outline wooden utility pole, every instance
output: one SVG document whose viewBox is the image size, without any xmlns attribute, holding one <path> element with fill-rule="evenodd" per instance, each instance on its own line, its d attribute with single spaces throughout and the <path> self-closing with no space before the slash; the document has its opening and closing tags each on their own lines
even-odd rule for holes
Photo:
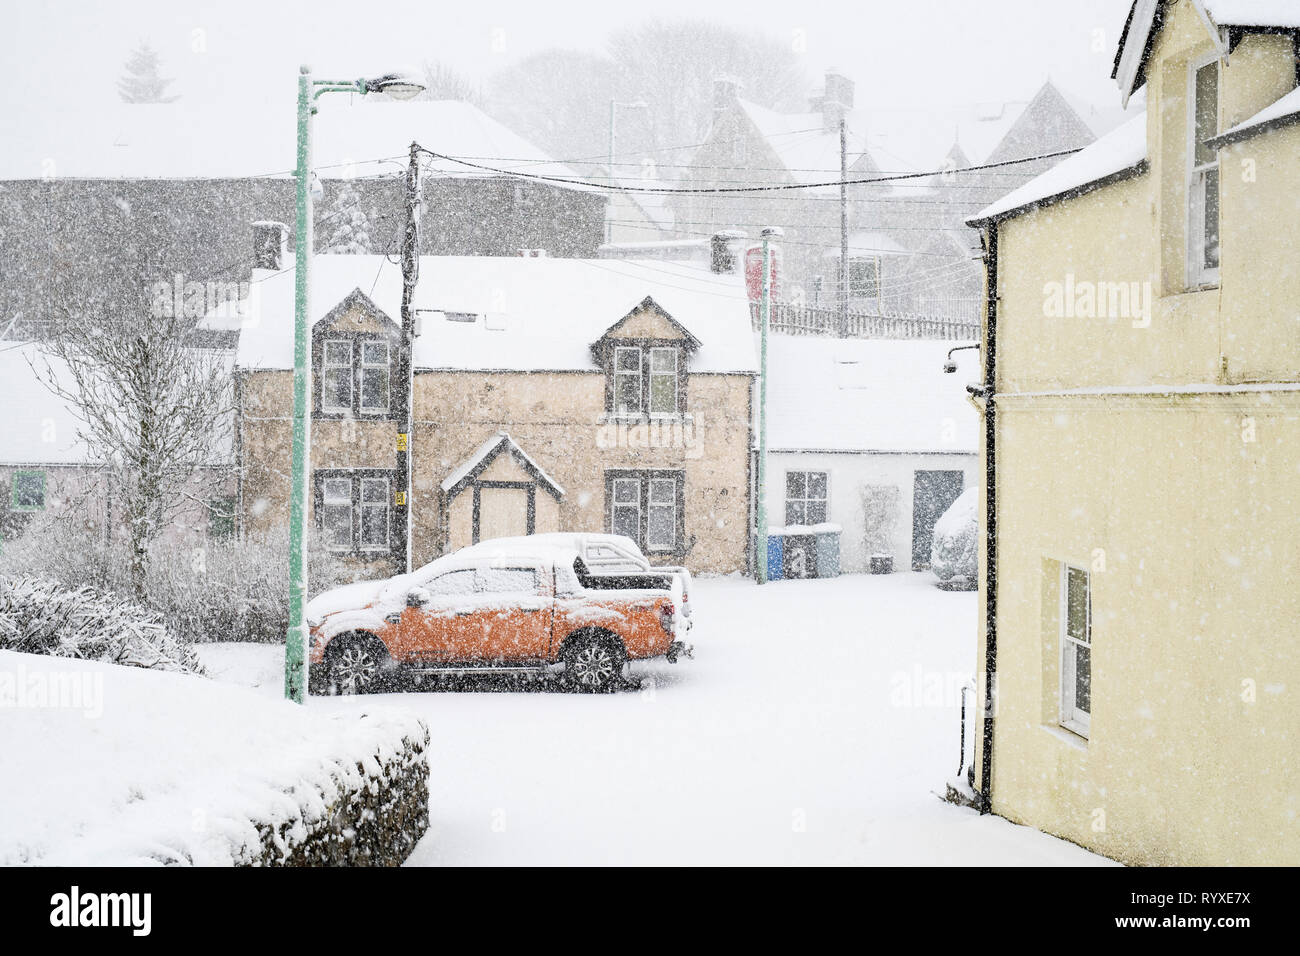
<svg viewBox="0 0 1300 956">
<path fill-rule="evenodd" d="M 401 248 L 401 260 L 403 285 L 400 316 L 401 330 L 397 368 L 400 378 L 397 390 L 401 413 L 396 452 L 397 476 L 394 500 L 399 527 L 403 535 L 405 573 L 412 570 L 413 533 L 412 506 L 413 487 L 411 462 L 413 422 L 413 349 L 415 330 L 414 296 L 419 268 L 420 171 L 419 164 L 420 146 L 413 142 L 410 147 L 408 166 L 405 179 L 405 226 Z"/>
</svg>

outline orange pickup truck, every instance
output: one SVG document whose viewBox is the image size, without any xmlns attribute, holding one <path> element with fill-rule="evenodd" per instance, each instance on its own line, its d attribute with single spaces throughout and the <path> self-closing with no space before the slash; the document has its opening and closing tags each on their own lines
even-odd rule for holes
<svg viewBox="0 0 1300 956">
<path fill-rule="evenodd" d="M 361 582 L 323 593 L 308 604 L 310 684 L 314 693 L 362 693 L 391 687 L 399 671 L 419 673 L 517 673 L 544 671 L 561 664 L 567 681 L 579 690 L 598 691 L 615 687 L 627 661 L 663 656 L 673 663 L 692 651 L 681 639 L 691 624 L 681 613 L 681 578 L 669 572 L 590 574 L 576 549 L 545 546 L 529 547 L 514 540 L 500 549 L 473 548 L 441 558 L 411 573 L 376 582 Z"/>
</svg>

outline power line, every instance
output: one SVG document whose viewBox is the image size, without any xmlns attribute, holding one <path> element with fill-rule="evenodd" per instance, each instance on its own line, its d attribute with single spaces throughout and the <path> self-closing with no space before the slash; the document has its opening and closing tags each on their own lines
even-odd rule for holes
<svg viewBox="0 0 1300 956">
<path fill-rule="evenodd" d="M 457 158 L 418 146 L 419 150 L 435 158 L 504 176 L 524 178 L 575 186 L 581 186 L 603 191 L 663 195 L 779 192 L 909 180 L 1002 168 L 1032 162 L 1072 155 L 1081 151 L 1081 147 L 1012 160 L 953 169 L 943 169 L 924 172 L 888 175 L 870 178 L 835 180 L 811 183 L 759 184 L 739 187 L 693 188 L 643 187 L 609 184 L 558 176 L 514 171 Z"/>
</svg>

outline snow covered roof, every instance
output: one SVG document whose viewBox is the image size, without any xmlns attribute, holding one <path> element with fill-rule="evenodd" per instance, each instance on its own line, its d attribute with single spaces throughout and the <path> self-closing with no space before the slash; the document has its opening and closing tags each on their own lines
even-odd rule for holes
<svg viewBox="0 0 1300 956">
<path fill-rule="evenodd" d="M 1288 93 L 1263 110 L 1222 134 L 1208 141 L 1210 145 L 1220 148 L 1269 130 L 1300 122 L 1300 87 Z"/>
<path fill-rule="evenodd" d="M 773 335 L 768 340 L 768 446 L 771 451 L 890 452 L 972 452 L 977 449 L 978 416 L 968 403 L 964 383 L 978 377 L 978 360 L 971 351 L 959 352 L 960 373 L 952 376 L 941 371 L 954 342 L 902 340 L 850 339 Z"/>
<path fill-rule="evenodd" d="M 781 113 L 742 99 L 737 101 L 744 113 L 767 142 L 797 183 L 819 182 L 839 178 L 841 167 L 839 132 L 825 130 L 821 112 L 797 113 Z M 858 131 L 855 115 L 851 111 L 847 118 L 847 153 L 850 167 L 865 154 L 871 155 Z M 888 162 L 881 166 L 884 157 L 870 156 L 879 168 L 891 168 Z"/>
<path fill-rule="evenodd" d="M 597 369 L 589 348 L 614 324 L 649 297 L 701 343 L 690 359 L 691 372 L 754 373 L 757 368 L 748 298 L 740 276 L 710 274 L 690 266 L 667 262 L 507 257 L 422 257 L 414 307 L 458 314 L 459 322 L 425 313 L 414 350 L 415 368 L 437 370 L 569 371 Z M 236 363 L 240 368 L 291 369 L 293 348 L 294 273 L 292 269 L 274 273 L 254 272 L 249 297 L 235 306 L 220 307 L 205 320 L 229 328 L 231 308 L 238 311 L 241 327 Z M 400 319 L 401 268 L 382 256 L 322 255 L 313 257 L 311 319 L 314 324 L 358 288 L 389 318 Z"/>
<path fill-rule="evenodd" d="M 1145 112 L 1131 118 L 1120 127 L 1002 198 L 966 221 L 969 225 L 977 226 L 1023 212 L 1029 209 L 1076 196 L 1125 175 L 1137 172 L 1144 167 L 1147 155 L 1146 116 Z"/>
<path fill-rule="evenodd" d="M 0 464 L 9 465 L 39 464 L 60 465 L 86 464 L 89 460 L 89 450 L 78 438 L 79 421 L 72 407 L 50 391 L 44 381 L 46 357 L 37 343 L 2 343 L 0 347 L 0 405 L 6 412 L 0 416 Z M 52 356 L 48 359 L 50 371 L 58 382 L 68 381 L 67 366 Z"/>
<path fill-rule="evenodd" d="M 846 114 L 850 168 L 861 174 L 866 170 L 892 173 L 943 169 L 947 158 L 954 158 L 958 166 L 975 165 L 988 161 L 1020 123 L 1031 105 L 1051 97 L 1062 107 L 1073 111 L 1093 136 L 1102 136 L 1124 121 L 1123 110 L 1091 103 L 1048 80 L 1031 96 L 1022 100 L 955 105 L 940 105 L 924 110 L 894 109 L 855 109 Z M 814 182 L 838 178 L 840 168 L 838 132 L 824 132 L 820 112 L 782 114 L 741 99 L 739 105 L 798 182 Z M 883 186 L 903 195 L 920 195 L 923 183 L 906 181 Z M 1023 130 L 1019 140 L 1033 131 Z"/>
<path fill-rule="evenodd" d="M 507 431 L 502 430 L 487 439 L 454 471 L 441 484 L 442 491 L 453 494 L 459 485 L 481 471 L 504 451 L 513 456 L 542 483 L 550 488 L 557 499 L 565 495 L 564 489 L 529 456 L 520 448 Z"/>
<path fill-rule="evenodd" d="M 254 106 L 194 107 L 182 100 L 169 104 L 102 104 L 74 112 L 22 106 L 7 120 L 24 135 L 9 138 L 0 154 L 0 181 L 45 178 L 114 178 L 217 179 L 239 177 L 289 177 L 296 163 L 296 122 L 292 98 L 278 98 Z M 441 153 L 479 161 L 492 157 L 510 157 L 509 167 L 523 172 L 570 177 L 573 172 L 469 103 L 458 101 L 415 101 L 398 103 L 372 97 L 334 95 L 323 97 L 313 125 L 313 166 L 321 178 L 346 178 L 396 172 L 404 167 L 412 139 Z M 431 167 L 435 175 L 491 175 L 439 159 Z"/>
<path fill-rule="evenodd" d="M 1293 0 L 1201 0 L 1214 22 L 1221 25 L 1242 26 L 1272 26 L 1300 28 L 1300 6 Z"/>
<path fill-rule="evenodd" d="M 1127 104 L 1129 97 L 1145 83 L 1146 64 L 1165 16 L 1162 0 L 1133 0 L 1117 49 L 1112 76 L 1120 86 L 1123 102 Z M 1214 26 L 1300 28 L 1300 5 L 1293 0 L 1190 0 L 1205 23 L 1208 33 L 1218 42 Z"/>
<path fill-rule="evenodd" d="M 670 193 L 637 192 L 623 193 L 630 202 L 636 205 L 651 224 L 664 231 L 671 231 L 675 218 L 673 210 L 669 204 Z M 635 189 L 651 189 L 663 187 L 670 190 L 672 186 L 665 187 L 655 176 L 617 176 L 614 181 L 617 186 Z"/>
</svg>

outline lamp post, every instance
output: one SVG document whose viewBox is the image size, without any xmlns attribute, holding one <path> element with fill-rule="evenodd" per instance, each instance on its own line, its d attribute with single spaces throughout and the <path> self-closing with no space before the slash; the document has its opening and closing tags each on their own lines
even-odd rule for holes
<svg viewBox="0 0 1300 956">
<path fill-rule="evenodd" d="M 411 99 L 424 89 L 423 85 L 395 72 L 371 79 L 345 80 L 314 80 L 308 66 L 302 66 L 298 80 L 296 166 L 295 271 L 295 316 L 289 570 L 289 624 L 286 636 L 284 689 L 286 698 L 302 704 L 306 700 L 308 628 L 304 617 L 307 583 L 306 517 L 308 512 L 308 473 L 310 466 L 310 420 L 309 397 L 311 389 L 309 314 L 310 283 L 309 274 L 313 243 L 313 217 L 311 187 L 311 119 L 316 111 L 315 101 L 327 92 L 367 93 L 380 92 L 398 99 Z"/>
<path fill-rule="evenodd" d="M 771 241 L 784 235 L 781 227 L 766 227 L 760 233 L 762 244 L 762 278 L 760 348 L 759 444 L 757 467 L 757 500 L 756 505 L 757 543 L 756 582 L 761 585 L 768 582 L 768 536 L 766 498 L 767 408 L 767 361 L 772 289 L 772 256 Z"/>
</svg>

